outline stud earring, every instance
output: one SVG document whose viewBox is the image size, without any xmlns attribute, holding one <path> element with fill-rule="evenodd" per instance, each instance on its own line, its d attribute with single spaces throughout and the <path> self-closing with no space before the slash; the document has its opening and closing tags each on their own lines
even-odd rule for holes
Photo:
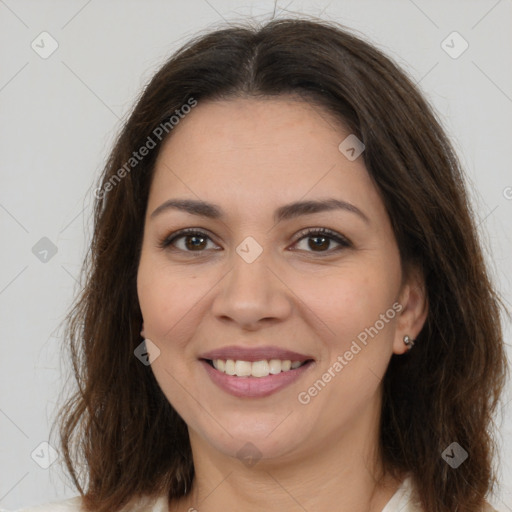
<svg viewBox="0 0 512 512">
<path fill-rule="evenodd" d="M 404 344 L 407 346 L 409 351 L 413 348 L 415 341 L 407 335 L 405 335 L 403 339 Z"/>
</svg>

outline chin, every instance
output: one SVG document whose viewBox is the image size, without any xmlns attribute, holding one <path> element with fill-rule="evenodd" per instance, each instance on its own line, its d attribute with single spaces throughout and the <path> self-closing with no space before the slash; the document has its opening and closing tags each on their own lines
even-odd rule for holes
<svg viewBox="0 0 512 512">
<path fill-rule="evenodd" d="M 202 442 L 206 442 L 210 447 L 227 456 L 238 458 L 243 462 L 249 460 L 271 461 L 277 459 L 281 461 L 292 458 L 294 453 L 302 452 L 306 447 L 305 442 L 308 437 L 307 430 L 302 423 L 301 428 L 284 415 L 268 414 L 268 421 L 261 420 L 261 411 L 259 414 L 260 418 L 257 422 L 252 416 L 238 414 L 230 416 L 229 420 L 224 421 L 219 414 L 216 418 L 217 422 L 212 421 L 205 425 L 198 425 L 198 429 L 193 429 L 196 435 L 200 437 Z M 191 439 L 194 443 L 194 433 L 191 433 Z"/>
</svg>

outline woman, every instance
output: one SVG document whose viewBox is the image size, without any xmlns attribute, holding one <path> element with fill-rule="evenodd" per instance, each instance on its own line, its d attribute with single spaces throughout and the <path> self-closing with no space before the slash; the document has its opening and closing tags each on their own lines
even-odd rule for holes
<svg viewBox="0 0 512 512">
<path fill-rule="evenodd" d="M 96 193 L 95 230 L 87 268 L 87 285 L 69 317 L 69 335 L 79 390 L 62 411 L 59 424 L 66 464 L 81 496 L 60 504 L 63 510 L 111 511 L 326 510 L 373 512 L 442 512 L 491 510 L 485 498 L 493 488 L 493 438 L 488 428 L 506 377 L 499 302 L 486 271 L 458 161 L 436 117 L 409 78 L 382 53 L 335 24 L 305 20 L 275 20 L 258 29 L 246 27 L 227 28 L 197 38 L 178 51 L 152 78 L 117 140 Z"/>
</svg>

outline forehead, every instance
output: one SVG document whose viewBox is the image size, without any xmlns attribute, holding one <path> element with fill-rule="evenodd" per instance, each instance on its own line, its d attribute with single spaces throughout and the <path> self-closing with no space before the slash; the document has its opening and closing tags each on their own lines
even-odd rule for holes
<svg viewBox="0 0 512 512">
<path fill-rule="evenodd" d="M 269 99 L 238 99 L 200 102 L 174 129 L 161 149 L 156 164 L 150 196 L 150 205 L 167 200 L 170 196 L 208 199 L 235 208 L 245 204 L 259 204 L 263 209 L 266 204 L 284 203 L 298 200 L 337 195 L 344 199 L 367 202 L 381 201 L 365 167 L 362 157 L 350 162 L 337 147 L 350 133 L 326 111 L 318 106 L 292 98 L 280 97 Z"/>
</svg>

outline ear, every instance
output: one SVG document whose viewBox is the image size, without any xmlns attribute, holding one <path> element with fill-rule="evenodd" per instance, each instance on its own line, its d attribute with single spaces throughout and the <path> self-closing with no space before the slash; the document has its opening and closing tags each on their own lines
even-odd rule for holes
<svg viewBox="0 0 512 512">
<path fill-rule="evenodd" d="M 404 343 L 403 338 L 407 335 L 414 340 L 418 335 L 422 329 L 426 320 L 428 312 L 428 304 L 425 284 L 423 275 L 420 270 L 415 268 L 410 270 L 407 278 L 402 286 L 398 301 L 402 307 L 397 320 L 395 336 L 393 344 L 393 353 L 398 354 L 402 354 L 408 351 L 408 347 Z"/>
<path fill-rule="evenodd" d="M 144 323 L 142 323 L 142 325 L 140 335 L 144 338 L 145 338 L 144 325 Z"/>
</svg>

